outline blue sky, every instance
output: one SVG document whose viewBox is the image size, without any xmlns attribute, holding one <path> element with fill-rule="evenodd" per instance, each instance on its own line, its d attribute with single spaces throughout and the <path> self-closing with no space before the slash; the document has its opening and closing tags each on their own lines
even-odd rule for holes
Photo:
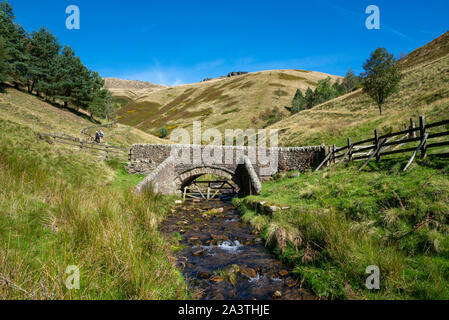
<svg viewBox="0 0 449 320">
<path fill-rule="evenodd" d="M 44 26 L 57 36 L 61 43 L 71 45 L 88 67 L 99 72 L 102 76 L 141 80 L 170 85 L 196 82 L 208 77 L 217 77 L 232 71 L 255 71 L 275 69 L 303 69 L 343 75 L 350 66 L 357 72 L 361 72 L 363 62 L 375 48 L 381 46 L 398 55 L 403 52 L 410 52 L 449 30 L 449 0 L 418 1 L 414 0 L 307 0 L 278 0 L 274 1 L 258 0 L 192 0 L 188 1 L 116 0 L 44 0 L 40 1 L 20 0 L 9 0 L 15 11 L 17 21 L 29 31 Z M 67 15 L 64 11 L 68 5 L 78 5 L 81 13 L 81 30 L 69 30 L 64 26 Z M 381 30 L 368 30 L 365 26 L 366 15 L 365 10 L 368 5 L 376 5 L 380 8 L 381 20 Z"/>
</svg>

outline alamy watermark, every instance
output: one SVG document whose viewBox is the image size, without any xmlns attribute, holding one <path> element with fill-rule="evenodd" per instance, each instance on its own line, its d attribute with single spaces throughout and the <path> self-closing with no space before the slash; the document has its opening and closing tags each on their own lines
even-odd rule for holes
<svg viewBox="0 0 449 320">
<path fill-rule="evenodd" d="M 80 270 L 78 266 L 71 265 L 66 268 L 66 269 L 65 273 L 69 275 L 66 279 L 65 284 L 67 289 L 70 290 L 79 290 L 80 288 Z"/>
<path fill-rule="evenodd" d="M 378 6 L 374 5 L 369 5 L 366 9 L 365 13 L 370 15 L 366 18 L 365 24 L 367 29 L 370 30 L 379 30 L 380 28 L 380 10 Z"/>
<path fill-rule="evenodd" d="M 68 5 L 66 9 L 66 14 L 70 15 L 66 18 L 66 28 L 69 30 L 79 30 L 80 28 L 80 10 L 78 6 L 74 5 Z"/>
<path fill-rule="evenodd" d="M 372 290 L 380 290 L 380 271 L 379 267 L 375 265 L 371 265 L 366 268 L 365 273 L 370 275 L 366 280 L 365 284 L 367 289 Z"/>
</svg>

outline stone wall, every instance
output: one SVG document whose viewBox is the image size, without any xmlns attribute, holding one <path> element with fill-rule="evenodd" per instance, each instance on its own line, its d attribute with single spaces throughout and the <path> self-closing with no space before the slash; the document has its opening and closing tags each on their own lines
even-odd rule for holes
<svg viewBox="0 0 449 320">
<path fill-rule="evenodd" d="M 301 170 L 318 166 L 325 157 L 327 150 L 324 146 L 299 148 L 254 148 L 248 147 L 204 146 L 158 145 L 136 144 L 131 148 L 130 161 L 127 166 L 128 173 L 148 174 L 147 178 L 136 188 L 136 192 L 141 193 L 146 187 L 151 187 L 154 192 L 166 195 L 179 194 L 182 188 L 198 177 L 205 174 L 214 174 L 233 181 L 243 194 L 259 193 L 262 187 L 260 181 L 264 181 L 279 171 Z"/>
<path fill-rule="evenodd" d="M 149 174 L 152 172 L 172 154 L 172 148 L 176 148 L 178 156 L 175 160 L 179 160 L 183 151 L 190 155 L 185 164 L 177 161 L 176 166 L 178 172 L 186 171 L 190 168 L 210 165 L 211 166 L 217 166 L 234 171 L 239 164 L 243 164 L 242 157 L 247 155 L 259 177 L 270 176 L 280 171 L 302 170 L 308 168 L 317 166 L 324 158 L 326 154 L 326 149 L 324 146 L 312 147 L 290 148 L 255 148 L 251 147 L 203 146 L 158 145 L 142 144 L 137 144 L 132 146 L 130 153 L 130 161 L 127 166 L 127 172 L 134 174 Z M 217 155 L 217 162 L 205 163 L 204 154 Z M 278 153 L 277 163 L 273 163 L 273 157 Z M 266 173 L 261 173 L 263 168 L 267 169 L 273 169 Z M 270 162 L 276 166 L 274 168 L 270 168 Z"/>
</svg>

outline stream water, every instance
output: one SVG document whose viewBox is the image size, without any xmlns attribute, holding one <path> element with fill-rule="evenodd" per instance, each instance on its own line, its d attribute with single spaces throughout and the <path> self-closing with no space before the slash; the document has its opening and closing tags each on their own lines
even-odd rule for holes
<svg viewBox="0 0 449 320">
<path fill-rule="evenodd" d="M 266 249 L 262 240 L 254 234 L 249 226 L 241 221 L 239 212 L 229 203 L 219 201 L 186 202 L 167 218 L 162 227 L 162 232 L 171 238 L 178 238 L 179 244 L 179 250 L 176 254 L 179 266 L 193 292 L 193 298 L 203 300 L 269 300 L 273 299 L 294 300 L 314 299 L 316 298 L 300 287 L 299 281 L 293 276 L 290 270 L 272 256 Z"/>
</svg>

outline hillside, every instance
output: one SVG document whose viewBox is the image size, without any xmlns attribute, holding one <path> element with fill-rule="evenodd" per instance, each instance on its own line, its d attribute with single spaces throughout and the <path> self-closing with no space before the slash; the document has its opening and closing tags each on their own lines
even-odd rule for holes
<svg viewBox="0 0 449 320">
<path fill-rule="evenodd" d="M 376 105 L 369 97 L 360 90 L 299 113 L 277 123 L 269 128 L 280 130 L 280 143 L 285 146 L 314 145 L 323 143 L 330 145 L 336 143 L 340 145 L 347 143 L 347 137 L 351 136 L 355 140 L 372 137 L 373 130 L 377 128 L 383 132 L 388 132 L 392 130 L 403 129 L 403 125 L 412 117 L 416 120 L 421 115 L 426 115 L 429 122 L 437 121 L 443 118 L 448 118 L 449 98 L 449 55 L 428 62 L 420 67 L 404 71 L 404 76 L 400 84 L 400 91 L 391 97 L 384 106 L 384 115 L 380 116 Z M 428 57 L 434 57 L 429 52 Z"/>
<path fill-rule="evenodd" d="M 70 112 L 50 105 L 31 95 L 12 89 L 0 94 L 0 246 L 0 299 L 58 300 L 77 299 L 184 299 L 187 293 L 183 278 L 173 263 L 170 246 L 158 232 L 158 225 L 173 204 L 173 200 L 150 195 L 138 198 L 131 191 L 144 177 L 127 175 L 123 167 L 125 159 L 113 157 L 106 161 L 100 161 L 97 153 L 43 139 L 38 133 L 47 132 L 63 133 L 80 137 L 80 129 L 94 125 L 89 120 Z M 118 124 L 110 129 L 104 129 L 107 142 L 128 148 L 132 144 L 138 142 L 156 143 L 158 139 L 137 129 Z M 79 266 L 81 275 L 80 290 L 69 291 L 65 286 L 66 268 L 71 265 Z"/>
<path fill-rule="evenodd" d="M 81 130 L 95 125 L 85 116 L 77 115 L 72 112 L 54 106 L 36 97 L 12 88 L 7 88 L 5 93 L 0 93 L 0 119 L 10 121 L 32 129 L 34 132 L 49 133 L 64 133 L 76 137 L 87 138 L 81 134 Z M 105 129 L 105 142 L 129 148 L 133 143 L 141 142 L 146 143 L 155 143 L 166 142 L 156 137 L 131 127 L 119 124 L 116 124 L 113 128 Z"/>
<path fill-rule="evenodd" d="M 244 214 L 243 219 L 259 232 L 275 255 L 293 268 L 305 287 L 320 297 L 334 299 L 416 299 L 445 300 L 449 299 L 449 230 L 448 226 L 449 198 L 449 160 L 430 156 L 425 159 L 416 159 L 407 172 L 402 172 L 411 154 L 399 154 L 378 162 L 373 161 L 360 173 L 361 162 L 333 165 L 319 172 L 306 171 L 299 174 L 284 173 L 265 183 L 260 195 L 238 199 L 234 202 Z M 384 107 L 384 114 L 380 116 L 376 105 L 360 90 L 296 114 L 269 127 L 280 130 L 280 143 L 289 146 L 327 144 L 346 145 L 348 136 L 357 141 L 372 137 L 375 127 L 384 133 L 402 130 L 412 116 L 416 121 L 419 115 L 426 115 L 428 123 L 449 118 L 449 60 L 448 49 L 449 38 L 446 34 L 404 58 L 404 76 L 400 84 L 400 91 L 392 97 Z M 365 284 L 367 266 L 377 266 L 382 274 L 379 290 L 367 290 Z M 288 209 L 272 215 L 261 214 L 259 209 L 262 203 Z"/>
<path fill-rule="evenodd" d="M 447 55 L 449 52 L 449 31 L 444 34 L 422 47 L 415 50 L 401 60 L 401 64 L 407 69 L 417 66 L 423 63 L 430 62 Z"/>
<path fill-rule="evenodd" d="M 147 94 L 128 104 L 119 111 L 119 121 L 124 124 L 129 125 L 153 134 L 165 126 L 171 129 L 178 127 L 191 128 L 193 121 L 201 120 L 204 128 L 217 128 L 221 130 L 228 128 L 260 128 L 266 126 L 266 120 L 259 117 L 262 113 L 277 107 L 287 116 L 288 112 L 283 108 L 290 105 L 293 96 L 298 88 L 305 91 L 309 86 L 315 88 L 319 80 L 327 78 L 329 75 L 317 72 L 297 70 L 275 70 L 271 71 L 264 71 L 222 79 L 215 79 L 205 82 L 162 89 Z M 331 76 L 335 80 L 339 77 Z"/>
<path fill-rule="evenodd" d="M 111 92 L 114 97 L 121 105 L 125 105 L 130 102 L 139 98 L 147 94 L 161 89 L 168 88 L 167 86 L 159 85 L 148 82 L 133 80 L 126 80 L 114 78 L 104 78 L 105 82 L 105 87 Z"/>
</svg>

